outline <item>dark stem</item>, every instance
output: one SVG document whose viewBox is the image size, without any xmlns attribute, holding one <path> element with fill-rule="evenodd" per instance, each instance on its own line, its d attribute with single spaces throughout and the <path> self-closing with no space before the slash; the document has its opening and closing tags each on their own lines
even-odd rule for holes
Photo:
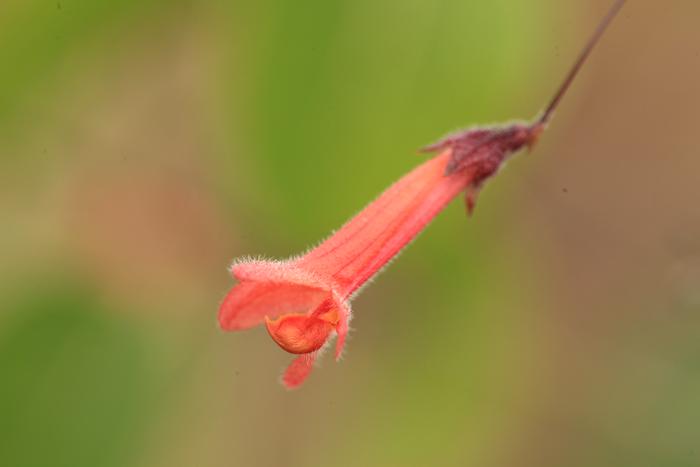
<svg viewBox="0 0 700 467">
<path fill-rule="evenodd" d="M 607 28 L 624 4 L 626 0 L 617 0 L 613 5 L 585 46 L 581 53 L 544 112 L 538 120 L 539 125 L 544 126 L 547 124 L 556 108 L 568 89 L 584 63 L 599 40 Z"/>
</svg>

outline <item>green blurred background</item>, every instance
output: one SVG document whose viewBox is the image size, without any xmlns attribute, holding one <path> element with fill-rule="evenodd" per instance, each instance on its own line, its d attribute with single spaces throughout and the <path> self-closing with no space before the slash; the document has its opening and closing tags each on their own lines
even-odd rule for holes
<svg viewBox="0 0 700 467">
<path fill-rule="evenodd" d="M 699 5 L 696 1 L 630 2 L 588 64 L 535 153 L 520 156 L 486 190 L 472 220 L 456 202 L 354 304 L 353 330 L 345 358 L 337 365 L 328 357 L 300 390 L 287 392 L 275 381 L 290 359 L 261 329 L 228 335 L 217 328 L 216 307 L 232 282 L 225 269 L 232 258 L 249 253 L 283 258 L 319 241 L 421 159 L 414 150 L 457 127 L 533 116 L 548 98 L 610 2 L 574 0 L 213 1 L 149 0 L 3 0 L 0 4 L 0 460 L 2 466 L 603 466 L 700 466 L 700 162 L 696 133 L 700 75 Z"/>
</svg>

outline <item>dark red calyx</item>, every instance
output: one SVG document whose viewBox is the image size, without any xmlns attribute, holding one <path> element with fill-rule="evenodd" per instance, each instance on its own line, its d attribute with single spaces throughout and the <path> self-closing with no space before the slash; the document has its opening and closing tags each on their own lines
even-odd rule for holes
<svg viewBox="0 0 700 467">
<path fill-rule="evenodd" d="M 515 123 L 511 125 L 482 128 L 475 128 L 449 135 L 436 143 L 422 149 L 423 153 L 447 149 L 451 149 L 450 159 L 445 169 L 445 175 L 449 176 L 467 169 L 471 171 L 472 180 L 467 188 L 466 197 L 467 213 L 472 214 L 479 191 L 485 181 L 497 173 L 504 161 L 511 155 L 524 147 L 532 147 L 543 129 L 543 125 L 537 123 L 533 124 Z"/>
<path fill-rule="evenodd" d="M 532 125 L 517 123 L 512 125 L 481 128 L 473 128 L 449 135 L 437 142 L 422 149 L 421 152 L 433 152 L 448 148 L 452 150 L 451 158 L 445 169 L 445 176 L 464 170 L 469 167 L 477 166 L 477 172 L 483 172 L 491 174 L 497 169 L 506 157 L 519 150 L 524 146 L 532 146 L 542 129 L 537 125 Z"/>
</svg>

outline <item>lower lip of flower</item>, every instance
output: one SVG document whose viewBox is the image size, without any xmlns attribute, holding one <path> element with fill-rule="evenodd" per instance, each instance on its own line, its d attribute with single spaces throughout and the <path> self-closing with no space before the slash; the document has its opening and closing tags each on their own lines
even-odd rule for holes
<svg viewBox="0 0 700 467">
<path fill-rule="evenodd" d="M 310 315 L 302 313 L 291 313 L 283 315 L 273 320 L 265 316 L 265 325 L 272 339 L 284 350 L 293 354 L 303 354 L 313 352 L 321 348 L 328 339 L 331 333 L 335 329 L 339 319 L 337 309 L 331 309 L 320 313 L 315 312 Z"/>
</svg>

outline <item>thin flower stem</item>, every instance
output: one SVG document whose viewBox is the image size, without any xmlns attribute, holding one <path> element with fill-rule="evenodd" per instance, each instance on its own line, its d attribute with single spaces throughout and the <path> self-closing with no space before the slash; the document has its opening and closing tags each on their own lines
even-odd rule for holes
<svg viewBox="0 0 700 467">
<path fill-rule="evenodd" d="M 620 10 L 624 4 L 626 0 L 617 0 L 613 5 L 606 16 L 604 17 L 575 62 L 546 109 L 537 122 L 539 125 L 546 126 L 555 110 L 581 68 L 609 25 Z"/>
</svg>

